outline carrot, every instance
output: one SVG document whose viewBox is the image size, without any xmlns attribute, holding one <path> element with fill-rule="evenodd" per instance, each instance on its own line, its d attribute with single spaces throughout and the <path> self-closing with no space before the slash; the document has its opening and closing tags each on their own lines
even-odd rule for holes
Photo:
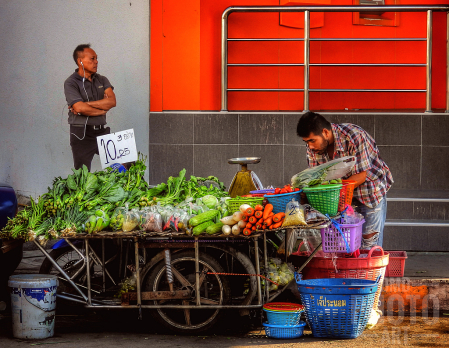
<svg viewBox="0 0 449 348">
<path fill-rule="evenodd" d="M 269 212 L 271 213 L 267 216 L 270 217 L 271 217 L 275 215 L 273 212 Z"/>
<path fill-rule="evenodd" d="M 263 214 L 263 212 L 259 210 L 256 210 L 254 216 L 258 219 L 262 218 Z"/>
<path fill-rule="evenodd" d="M 255 224 L 257 221 L 256 217 L 252 216 L 250 216 L 248 221 L 252 224 Z"/>
<path fill-rule="evenodd" d="M 269 214 L 271 213 L 273 209 L 273 205 L 271 204 L 267 204 L 265 207 L 264 211 L 263 212 L 263 218 L 264 220 L 268 218 Z"/>
<path fill-rule="evenodd" d="M 254 226 L 250 229 L 253 231 L 257 230 L 256 229 L 256 226 Z"/>
<path fill-rule="evenodd" d="M 261 205 L 256 205 L 254 209 L 257 211 L 263 211 L 264 207 Z"/>
<path fill-rule="evenodd" d="M 267 218 L 265 221 L 264 219 L 264 224 L 269 226 L 272 225 L 273 222 L 272 217 Z"/>
<path fill-rule="evenodd" d="M 250 216 L 254 215 L 255 210 L 251 207 L 249 209 L 248 207 L 245 211 L 245 215 Z"/>
<path fill-rule="evenodd" d="M 252 232 L 250 229 L 246 228 L 243 230 L 243 234 L 247 236 L 251 235 L 251 231 Z"/>
<path fill-rule="evenodd" d="M 256 228 L 257 230 L 261 230 L 263 227 L 263 225 L 259 223 L 257 225 L 256 223 Z"/>
<path fill-rule="evenodd" d="M 262 218 L 258 220 L 257 223 L 263 224 L 263 218 Z"/>
<path fill-rule="evenodd" d="M 273 216 L 273 221 L 276 223 L 278 223 L 281 219 L 285 217 L 285 213 L 281 212 L 276 214 Z"/>
<path fill-rule="evenodd" d="M 249 229 L 252 228 L 253 225 L 252 224 L 248 222 L 245 227 Z"/>
<path fill-rule="evenodd" d="M 245 215 L 245 218 L 244 216 L 243 221 L 248 222 L 249 218 L 249 217 Z"/>
<path fill-rule="evenodd" d="M 282 226 L 283 221 L 276 223 L 271 226 L 272 229 L 274 229 L 278 228 Z"/>
<path fill-rule="evenodd" d="M 273 229 L 273 224 L 269 226 L 268 229 L 271 229 L 269 230 Z"/>
</svg>

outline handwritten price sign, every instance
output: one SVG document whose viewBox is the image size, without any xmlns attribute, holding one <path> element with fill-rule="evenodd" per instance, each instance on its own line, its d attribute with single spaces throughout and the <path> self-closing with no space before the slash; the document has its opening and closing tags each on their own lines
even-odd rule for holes
<svg viewBox="0 0 449 348">
<path fill-rule="evenodd" d="M 117 132 L 97 137 L 97 142 L 101 163 L 103 169 L 110 166 L 115 163 L 125 163 L 135 161 L 138 159 L 138 155 L 136 147 L 134 129 L 130 129 L 119 132 Z"/>
</svg>

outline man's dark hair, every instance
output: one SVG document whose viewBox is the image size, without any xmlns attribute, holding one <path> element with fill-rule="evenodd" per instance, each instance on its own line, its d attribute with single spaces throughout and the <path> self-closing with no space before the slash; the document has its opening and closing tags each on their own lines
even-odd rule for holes
<svg viewBox="0 0 449 348">
<path fill-rule="evenodd" d="M 309 111 L 302 115 L 298 122 L 297 127 L 297 135 L 300 137 L 308 137 L 312 133 L 315 135 L 321 135 L 324 128 L 325 129 L 332 130 L 331 123 L 325 119 L 322 115 Z"/>
<path fill-rule="evenodd" d="M 75 62 L 76 64 L 79 57 L 81 53 L 82 54 L 85 48 L 90 48 L 91 45 L 89 44 L 79 44 L 75 49 L 73 53 L 73 58 Z"/>
</svg>

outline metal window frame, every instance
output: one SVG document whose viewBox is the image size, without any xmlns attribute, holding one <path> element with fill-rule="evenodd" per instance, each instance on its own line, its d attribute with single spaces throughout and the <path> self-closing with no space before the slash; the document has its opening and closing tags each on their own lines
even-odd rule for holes
<svg viewBox="0 0 449 348">
<path fill-rule="evenodd" d="M 440 11 L 447 12 L 447 46 L 446 73 L 447 77 L 446 90 L 446 112 L 449 112 L 449 6 L 443 5 L 419 5 L 413 6 L 406 5 L 402 6 L 257 6 L 229 7 L 222 13 L 221 60 L 221 112 L 228 112 L 228 92 L 254 91 L 279 92 L 304 91 L 304 111 L 309 111 L 309 92 L 426 92 L 426 98 L 425 113 L 432 113 L 432 108 L 431 102 L 432 94 L 431 88 L 432 84 L 432 15 L 434 11 Z M 310 12 L 367 12 L 365 11 L 400 12 L 427 12 L 426 38 L 310 38 Z M 426 67 L 426 89 L 309 89 L 310 75 L 310 66 L 421 66 Z M 426 41 L 426 64 L 310 64 L 310 41 Z M 235 12 L 304 12 L 304 38 L 266 38 L 250 39 L 228 38 L 228 18 L 230 14 Z M 228 64 L 228 41 L 304 41 L 304 64 Z M 304 66 L 304 89 L 272 89 L 242 88 L 228 89 L 228 70 L 228 66 Z"/>
</svg>

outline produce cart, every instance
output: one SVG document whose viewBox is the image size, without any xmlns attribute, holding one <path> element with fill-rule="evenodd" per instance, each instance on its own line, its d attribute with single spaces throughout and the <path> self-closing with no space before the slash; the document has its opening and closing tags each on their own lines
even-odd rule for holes
<svg viewBox="0 0 449 348">
<path fill-rule="evenodd" d="M 58 293 L 59 298 L 81 304 L 88 308 L 127 309 L 138 309 L 140 319 L 143 309 L 156 309 L 151 313 L 164 324 L 178 331 L 186 331 L 205 330 L 217 321 L 222 309 L 236 309 L 247 315 L 249 310 L 262 308 L 263 304 L 271 301 L 281 293 L 287 286 L 270 293 L 268 285 L 262 286 L 262 282 L 269 282 L 261 268 L 260 261 L 264 265 L 263 269 L 267 270 L 269 249 L 266 236 L 277 231 L 265 231 L 246 236 L 188 236 L 184 233 L 176 232 L 152 232 L 134 231 L 132 232 L 102 232 L 95 234 L 78 234 L 74 237 L 64 238 L 72 254 L 76 254 L 78 258 L 66 259 L 52 255 L 35 240 L 35 243 L 45 256 L 51 267 L 43 267 L 41 271 L 58 275 L 61 284 L 65 284 Z M 117 288 L 118 284 L 123 282 L 126 272 L 117 272 L 117 266 L 120 270 L 131 267 L 135 278 L 135 289 L 122 293 L 120 298 L 113 298 L 110 288 Z M 105 256 L 105 245 L 109 239 L 118 245 L 116 254 L 109 258 Z M 287 234 L 297 228 L 325 228 L 329 223 L 309 226 L 293 226 L 283 230 Z M 112 268 L 111 259 L 120 260 Z M 94 289 L 93 278 L 100 280 Z M 94 249 L 91 244 L 96 244 L 101 247 Z M 135 257 L 129 257 L 132 249 Z M 247 286 L 246 292 L 242 291 Z"/>
</svg>

